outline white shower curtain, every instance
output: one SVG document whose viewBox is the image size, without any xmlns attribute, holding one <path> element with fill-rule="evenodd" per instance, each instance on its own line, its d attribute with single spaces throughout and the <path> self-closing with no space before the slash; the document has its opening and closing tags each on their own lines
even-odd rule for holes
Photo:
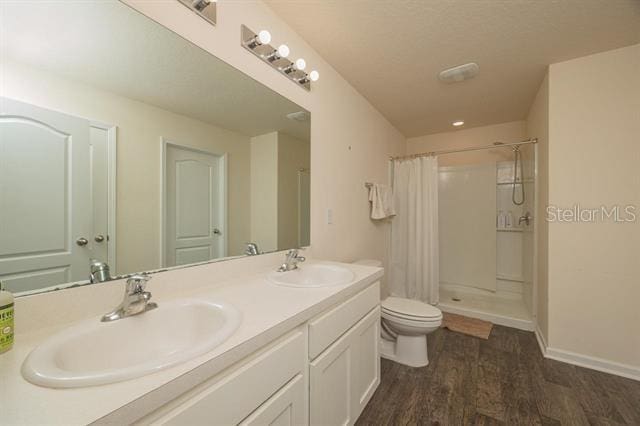
<svg viewBox="0 0 640 426">
<path fill-rule="evenodd" d="M 414 159 L 394 162 L 393 181 L 396 215 L 392 222 L 389 285 L 391 295 L 401 297 L 420 300 L 432 304 L 437 304 L 439 300 L 438 219 L 438 163 L 436 157 L 421 157 Z"/>
</svg>

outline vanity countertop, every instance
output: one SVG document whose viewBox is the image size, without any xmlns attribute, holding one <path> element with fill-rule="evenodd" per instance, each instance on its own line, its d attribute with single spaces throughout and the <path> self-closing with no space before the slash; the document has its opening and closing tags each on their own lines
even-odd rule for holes
<svg viewBox="0 0 640 426">
<path fill-rule="evenodd" d="M 230 366 L 284 333 L 307 321 L 323 311 L 365 288 L 382 277 L 384 269 L 359 265 L 347 265 L 357 277 L 349 284 L 317 288 L 297 288 L 278 286 L 267 281 L 266 276 L 278 262 L 267 265 L 264 258 L 256 267 L 234 269 L 246 271 L 242 273 L 215 274 L 220 265 L 215 263 L 157 274 L 148 286 L 158 304 L 172 299 L 189 298 L 232 304 L 243 313 L 242 324 L 232 336 L 214 350 L 176 366 L 138 378 L 111 384 L 84 388 L 56 389 L 37 386 L 25 381 L 20 372 L 23 361 L 30 351 L 46 338 L 69 325 L 69 321 L 58 323 L 48 320 L 46 328 L 31 326 L 22 331 L 18 327 L 14 349 L 0 356 L 0 399 L 1 403 L 0 424 L 86 424 L 97 421 L 121 423 L 134 416 L 140 405 L 152 406 L 169 397 L 174 398 L 200 382 L 203 377 L 210 377 Z M 107 299 L 113 298 L 112 294 L 121 294 L 123 283 L 108 283 L 112 286 Z M 102 310 L 73 320 L 92 318 L 99 322 Z M 48 297 L 59 298 L 60 294 L 38 295 L 41 304 Z M 92 296 L 85 287 L 84 297 L 100 297 L 99 293 Z M 16 309 L 18 323 L 21 317 L 18 313 L 21 306 L 17 302 Z M 154 291 L 154 281 L 159 281 L 158 292 Z M 190 284 L 181 284 L 182 279 L 188 280 Z M 248 265 L 249 260 L 239 260 L 243 264 Z M 105 305 L 113 304 L 113 300 L 108 300 Z M 268 254 L 265 258 L 276 258 Z"/>
</svg>

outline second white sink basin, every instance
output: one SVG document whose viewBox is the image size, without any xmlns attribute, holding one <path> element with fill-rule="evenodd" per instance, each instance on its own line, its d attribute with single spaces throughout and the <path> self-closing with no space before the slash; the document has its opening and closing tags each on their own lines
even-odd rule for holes
<svg viewBox="0 0 640 426">
<path fill-rule="evenodd" d="M 22 373 L 27 380 L 38 385 L 57 388 L 81 387 L 111 383 L 142 376 L 189 360 L 212 350 L 226 340 L 240 326 L 242 315 L 236 308 L 227 304 L 185 299 L 161 303 L 157 309 L 111 322 L 102 322 L 98 319 L 87 320 L 53 335 L 31 352 L 23 364 Z"/>
<path fill-rule="evenodd" d="M 299 265 L 297 269 L 285 272 L 279 272 L 275 271 L 268 274 L 267 278 L 273 283 L 278 285 L 294 287 L 322 287 L 346 284 L 352 282 L 356 275 L 349 269 L 340 265 L 328 264 L 307 264 L 305 265 Z"/>
</svg>

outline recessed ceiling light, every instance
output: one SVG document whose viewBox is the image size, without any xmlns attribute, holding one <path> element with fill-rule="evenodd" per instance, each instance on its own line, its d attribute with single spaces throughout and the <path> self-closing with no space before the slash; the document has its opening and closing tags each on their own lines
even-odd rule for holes
<svg viewBox="0 0 640 426">
<path fill-rule="evenodd" d="M 464 121 L 460 120 L 458 121 L 454 121 L 452 124 L 453 126 L 458 127 L 464 125 Z"/>
</svg>

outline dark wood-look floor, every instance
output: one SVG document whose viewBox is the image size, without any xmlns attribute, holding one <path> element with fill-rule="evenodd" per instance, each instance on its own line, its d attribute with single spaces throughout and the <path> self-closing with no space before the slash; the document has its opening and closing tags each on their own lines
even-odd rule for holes
<svg viewBox="0 0 640 426">
<path fill-rule="evenodd" d="M 640 382 L 635 381 L 543 358 L 538 347 L 534 334 L 505 327 L 495 326 L 488 341 L 441 329 L 430 335 L 428 340 L 430 364 L 423 368 L 407 367 L 382 359 L 381 384 L 358 420 L 357 425 L 394 425 L 417 424 L 462 425 L 640 425 Z"/>
</svg>

